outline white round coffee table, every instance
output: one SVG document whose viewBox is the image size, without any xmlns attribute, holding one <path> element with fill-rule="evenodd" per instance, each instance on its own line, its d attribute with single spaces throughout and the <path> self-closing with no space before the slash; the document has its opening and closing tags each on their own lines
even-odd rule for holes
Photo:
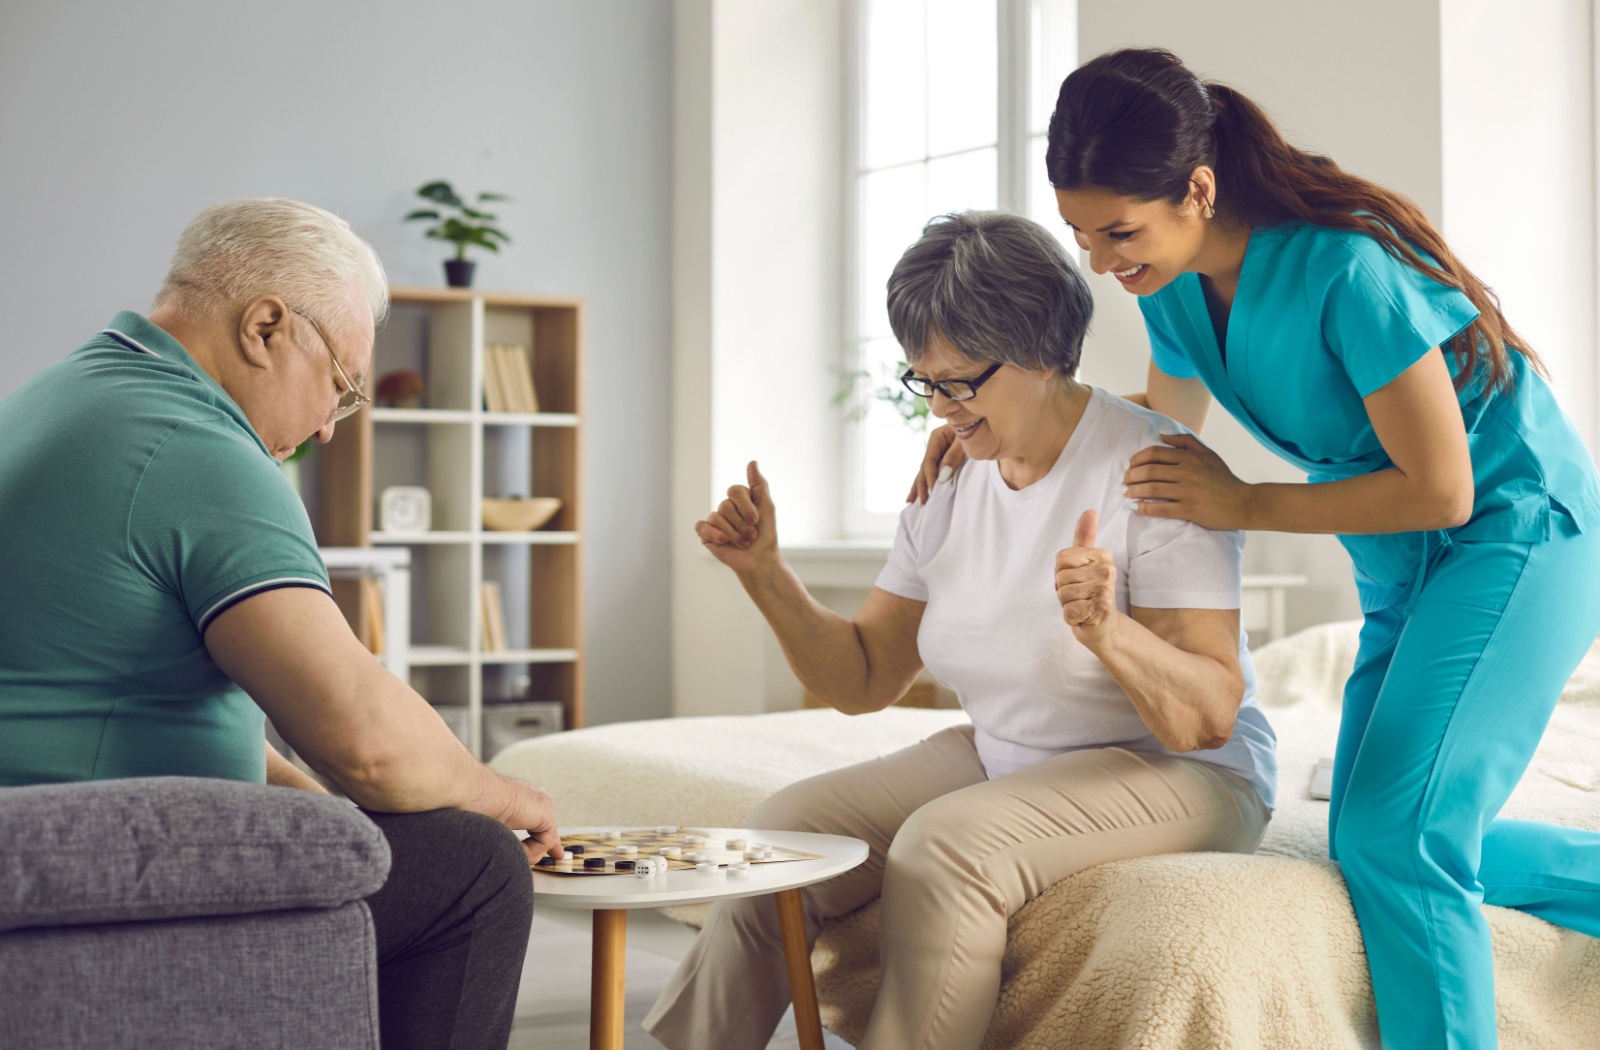
<svg viewBox="0 0 1600 1050">
<path fill-rule="evenodd" d="M 591 988 L 591 1050 L 621 1050 L 623 1044 L 624 966 L 627 910 L 772 894 L 778 914 L 795 1011 L 796 1030 L 802 1050 L 822 1050 L 824 1045 L 811 968 L 800 888 L 846 872 L 867 860 L 868 845 L 852 837 L 798 832 L 696 827 L 713 838 L 739 838 L 817 855 L 823 859 L 751 864 L 748 876 L 736 878 L 687 870 L 643 878 L 631 875 L 590 876 L 553 874 L 533 869 L 533 884 L 536 906 L 588 910 L 593 912 L 593 958 Z M 596 833 L 605 827 L 562 828 L 564 834 Z M 617 830 L 633 830 L 620 825 L 611 825 Z"/>
</svg>

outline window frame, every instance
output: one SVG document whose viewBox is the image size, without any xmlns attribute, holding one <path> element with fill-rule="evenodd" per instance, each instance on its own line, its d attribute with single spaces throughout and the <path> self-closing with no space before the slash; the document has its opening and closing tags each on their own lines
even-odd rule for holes
<svg viewBox="0 0 1600 1050">
<path fill-rule="evenodd" d="M 840 377 L 852 376 L 861 366 L 863 345 L 860 300 L 861 202 L 866 173 L 863 168 L 864 96 L 868 8 L 872 0 L 846 0 L 844 58 L 846 81 L 844 92 L 843 207 L 841 318 L 843 322 L 838 366 Z M 997 206 L 1002 210 L 1027 215 L 1032 178 L 1042 177 L 1030 170 L 1032 79 L 1037 0 L 996 0 L 997 32 Z M 865 503 L 865 431 L 862 399 L 871 397 L 870 389 L 857 387 L 841 408 L 839 535 L 848 540 L 892 539 L 899 514 L 868 512 Z M 907 463 L 905 481 L 909 492 L 917 464 Z"/>
</svg>

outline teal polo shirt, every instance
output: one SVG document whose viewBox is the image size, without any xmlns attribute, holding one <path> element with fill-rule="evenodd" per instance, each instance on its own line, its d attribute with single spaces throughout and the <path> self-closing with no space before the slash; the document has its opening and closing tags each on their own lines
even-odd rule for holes
<svg viewBox="0 0 1600 1050">
<path fill-rule="evenodd" d="M 136 313 L 122 312 L 98 336 L 0 401 L 0 784 L 12 785 L 158 775 L 189 775 L 261 782 L 265 780 L 264 715 L 209 657 L 202 636 L 214 617 L 248 596 L 285 585 L 330 589 L 305 508 L 239 407 L 174 338 Z"/>
</svg>

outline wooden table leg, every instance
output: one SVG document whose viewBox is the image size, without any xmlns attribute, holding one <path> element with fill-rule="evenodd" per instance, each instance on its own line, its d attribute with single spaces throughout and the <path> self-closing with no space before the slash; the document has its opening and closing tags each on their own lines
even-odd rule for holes
<svg viewBox="0 0 1600 1050">
<path fill-rule="evenodd" d="M 800 889 L 790 889 L 774 894 L 784 946 L 784 952 L 793 1003 L 796 1032 L 801 1050 L 824 1050 L 824 1043 L 806 933 L 804 908 Z"/>
<path fill-rule="evenodd" d="M 593 916 L 590 1050 L 622 1050 L 624 1037 L 626 910 L 594 910 Z"/>
</svg>

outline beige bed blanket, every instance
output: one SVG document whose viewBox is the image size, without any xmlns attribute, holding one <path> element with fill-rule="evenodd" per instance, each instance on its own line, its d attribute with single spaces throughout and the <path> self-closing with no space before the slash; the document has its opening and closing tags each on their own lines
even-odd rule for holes
<svg viewBox="0 0 1600 1050">
<path fill-rule="evenodd" d="M 1370 986 L 1357 925 L 1338 868 L 1327 860 L 1324 826 L 1328 804 L 1309 800 L 1307 789 L 1316 758 L 1333 753 L 1340 687 L 1354 655 L 1355 625 L 1322 626 L 1265 647 L 1257 655 L 1263 701 L 1280 738 L 1280 806 L 1257 856 L 1189 853 L 1103 865 L 1058 884 L 1023 909 L 1012 922 L 1000 999 L 985 1045 L 990 1048 L 1325 1050 L 1377 1046 Z M 494 767 L 550 788 L 566 824 L 610 823 L 739 825 L 751 806 L 795 779 L 895 750 L 963 718 L 956 712 L 892 710 L 857 719 L 820 711 L 623 724 L 524 742 L 495 758 Z M 1600 1050 L 1600 942 L 1513 911 L 1488 908 L 1495 943 L 1501 1042 L 1503 1050 Z M 1504 814 L 1600 830 L 1600 653 L 1598 646 L 1574 676 L 1534 762 Z M 848 1041 L 859 1038 L 877 990 L 877 907 L 875 903 L 826 926 L 813 954 L 825 1024 Z M 698 926 L 702 908 L 668 912 Z"/>
</svg>

